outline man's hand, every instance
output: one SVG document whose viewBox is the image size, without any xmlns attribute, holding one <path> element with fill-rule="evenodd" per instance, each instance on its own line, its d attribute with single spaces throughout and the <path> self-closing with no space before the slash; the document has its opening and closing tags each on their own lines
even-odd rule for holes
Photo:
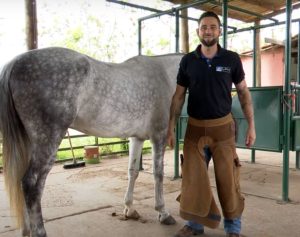
<svg viewBox="0 0 300 237">
<path fill-rule="evenodd" d="M 173 149 L 175 144 L 175 136 L 174 129 L 168 129 L 167 138 L 167 145 L 171 148 L 169 149 Z"/>
<path fill-rule="evenodd" d="M 250 126 L 252 127 L 248 127 L 246 135 L 245 144 L 247 148 L 250 148 L 255 142 L 256 138 L 256 134 L 254 126 Z"/>
</svg>

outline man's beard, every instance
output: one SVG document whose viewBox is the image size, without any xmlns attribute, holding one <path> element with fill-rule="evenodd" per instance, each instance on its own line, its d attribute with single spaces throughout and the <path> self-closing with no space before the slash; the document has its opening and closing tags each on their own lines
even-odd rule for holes
<svg viewBox="0 0 300 237">
<path fill-rule="evenodd" d="M 200 41 L 204 46 L 209 47 L 210 47 L 218 43 L 218 38 L 213 38 L 212 40 L 206 41 L 205 39 L 201 38 L 200 37 Z"/>
</svg>

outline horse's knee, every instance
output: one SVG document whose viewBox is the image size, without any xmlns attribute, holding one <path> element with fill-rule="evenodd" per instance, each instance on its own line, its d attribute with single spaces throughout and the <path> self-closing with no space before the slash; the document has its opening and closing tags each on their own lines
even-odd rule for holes
<svg viewBox="0 0 300 237">
<path fill-rule="evenodd" d="M 136 180 L 139 175 L 139 171 L 135 169 L 129 169 L 128 174 L 129 174 L 129 178 L 132 179 Z"/>
<path fill-rule="evenodd" d="M 159 182 L 163 182 L 163 178 L 164 176 L 162 172 L 155 172 L 154 175 L 155 180 Z"/>
</svg>

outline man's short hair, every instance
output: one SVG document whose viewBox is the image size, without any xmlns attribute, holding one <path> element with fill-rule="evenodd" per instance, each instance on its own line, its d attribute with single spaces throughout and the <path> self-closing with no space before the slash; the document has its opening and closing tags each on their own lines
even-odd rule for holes
<svg viewBox="0 0 300 237">
<path fill-rule="evenodd" d="M 201 20 L 206 17 L 214 17 L 216 20 L 217 18 L 217 20 L 219 24 L 219 26 L 221 26 L 221 22 L 218 16 L 218 15 L 211 11 L 207 11 L 203 13 L 202 13 L 198 21 L 198 24 L 200 24 Z"/>
</svg>

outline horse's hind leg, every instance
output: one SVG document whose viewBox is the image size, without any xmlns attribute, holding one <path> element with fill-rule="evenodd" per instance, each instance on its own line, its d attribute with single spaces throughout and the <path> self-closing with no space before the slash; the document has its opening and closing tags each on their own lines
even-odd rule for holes
<svg viewBox="0 0 300 237">
<path fill-rule="evenodd" d="M 44 226 L 41 205 L 41 200 L 46 178 L 53 165 L 56 156 L 52 155 L 50 159 L 43 159 L 46 157 L 40 157 L 47 154 L 40 152 L 36 152 L 31 161 L 28 169 L 23 178 L 22 183 L 27 210 L 30 222 L 29 221 L 31 233 L 31 237 L 46 237 L 47 235 Z M 22 231 L 26 233 L 26 230 Z M 23 214 L 26 215 L 26 213 Z"/>
<path fill-rule="evenodd" d="M 141 140 L 137 138 L 130 138 L 129 150 L 129 154 L 128 175 L 128 185 L 127 190 L 125 196 L 125 206 L 124 213 L 127 217 L 136 219 L 139 218 L 139 215 L 133 207 L 133 195 L 135 182 L 139 174 L 140 160 L 143 144 L 144 140 Z"/>
<path fill-rule="evenodd" d="M 164 165 L 163 161 L 165 148 L 165 143 L 163 139 L 159 138 L 160 139 L 152 139 L 152 151 L 153 165 L 153 170 L 155 182 L 155 208 L 159 213 L 159 221 L 163 224 L 169 225 L 174 224 L 176 223 L 175 219 L 165 210 L 165 206 L 163 192 L 163 187 L 164 169 Z"/>
<path fill-rule="evenodd" d="M 30 237 L 30 222 L 28 213 L 27 208 L 28 207 L 24 206 L 23 213 L 23 226 L 21 228 L 21 233 L 23 237 L 27 236 Z"/>
<path fill-rule="evenodd" d="M 31 152 L 31 157 L 29 165 L 27 170 L 22 180 L 22 186 L 28 215 L 31 234 L 31 237 L 46 237 L 47 235 L 44 227 L 41 204 L 41 200 L 44 187 L 47 176 L 53 165 L 55 160 L 57 149 L 64 135 L 66 130 L 62 129 L 56 130 L 45 126 L 42 130 L 44 134 L 39 134 L 39 137 L 32 136 L 32 142 L 33 146 Z M 24 214 L 26 217 L 26 212 Z"/>
</svg>

